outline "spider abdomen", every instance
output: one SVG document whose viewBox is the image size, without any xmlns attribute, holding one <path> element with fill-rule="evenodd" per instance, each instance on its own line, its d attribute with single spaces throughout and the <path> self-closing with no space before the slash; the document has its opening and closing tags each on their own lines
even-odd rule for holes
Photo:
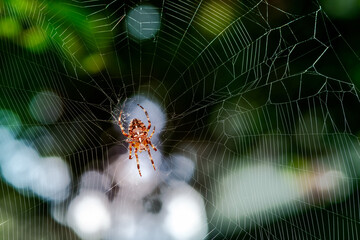
<svg viewBox="0 0 360 240">
<path fill-rule="evenodd" d="M 140 120 L 135 118 L 135 119 L 132 120 L 129 126 L 129 134 L 132 139 L 137 142 L 141 142 L 146 139 L 148 134 L 144 123 Z"/>
</svg>

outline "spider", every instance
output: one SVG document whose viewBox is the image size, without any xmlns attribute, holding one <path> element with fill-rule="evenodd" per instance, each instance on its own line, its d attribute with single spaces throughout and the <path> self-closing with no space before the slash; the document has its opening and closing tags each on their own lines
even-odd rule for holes
<svg viewBox="0 0 360 240">
<path fill-rule="evenodd" d="M 147 112 L 141 105 L 137 104 L 141 108 L 142 108 L 147 118 L 148 122 L 148 127 L 146 128 L 144 123 L 140 120 L 136 118 L 132 119 L 128 129 L 128 133 L 126 133 L 122 124 L 121 120 L 122 110 L 121 110 L 118 121 L 123 135 L 129 139 L 125 139 L 129 144 L 129 159 L 132 159 L 132 147 L 136 148 L 135 149 L 135 155 L 137 163 L 137 167 L 139 172 L 139 175 L 142 176 L 140 169 L 140 166 L 138 156 L 138 151 L 141 152 L 147 150 L 152 164 L 155 171 L 156 170 L 153 159 L 151 154 L 149 145 L 156 151 L 157 151 L 156 147 L 152 144 L 150 140 L 155 132 L 155 126 L 150 136 L 148 136 L 151 126 L 151 122 L 149 116 Z"/>
</svg>

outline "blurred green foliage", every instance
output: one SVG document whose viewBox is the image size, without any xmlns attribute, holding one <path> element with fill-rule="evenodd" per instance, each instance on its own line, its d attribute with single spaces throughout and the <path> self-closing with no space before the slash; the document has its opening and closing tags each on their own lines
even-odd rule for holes
<svg viewBox="0 0 360 240">
<path fill-rule="evenodd" d="M 90 12 L 85 9 L 81 9 L 65 2 L 59 1 L 15 0 L 4 0 L 0 6 L 1 17 L 0 26 L 0 36 L 10 39 L 17 44 L 32 52 L 43 53 L 46 51 L 52 51 L 54 47 L 58 53 L 74 64 L 80 66 L 78 62 L 86 62 L 89 57 L 101 54 L 101 52 L 105 52 L 110 49 L 113 36 L 111 30 L 103 31 L 101 35 L 95 33 L 108 23 L 104 16 L 96 15 L 89 16 Z M 98 64 L 98 68 L 84 64 L 85 70 L 96 74 L 104 68 L 103 64 Z"/>
</svg>

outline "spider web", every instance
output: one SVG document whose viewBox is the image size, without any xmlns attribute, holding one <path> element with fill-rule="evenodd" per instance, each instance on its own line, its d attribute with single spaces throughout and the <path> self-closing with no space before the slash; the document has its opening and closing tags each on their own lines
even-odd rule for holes
<svg viewBox="0 0 360 240">
<path fill-rule="evenodd" d="M 1 40 L 1 148 L 4 155 L 0 160 L 2 173 L 0 211 L 0 234 L 3 239 L 285 239 L 357 239 L 360 218 L 358 213 L 359 147 L 359 115 L 356 110 L 360 106 L 355 70 L 359 65 L 359 58 L 317 1 L 292 2 L 280 1 L 176 1 L 64 1 L 57 3 L 35 0 L 2 2 L 0 6 L 1 19 L 12 28 L 0 28 Z M 153 142 L 160 151 L 151 151 L 157 170 L 153 171 L 147 152 L 139 154 L 143 178 L 138 177 L 135 156 L 128 161 L 128 145 L 118 126 L 118 114 L 123 110 L 122 121 L 126 130 L 132 118 L 138 118 L 148 125 L 145 115 L 136 104 L 140 104 L 148 111 L 152 125 L 156 127 Z M 85 218 L 91 219 L 84 226 L 78 217 L 81 206 L 87 206 Z M 33 158 L 39 159 L 41 168 L 31 164 Z M 66 186 L 64 174 L 71 180 Z M 95 200 L 86 205 L 85 199 Z"/>
</svg>

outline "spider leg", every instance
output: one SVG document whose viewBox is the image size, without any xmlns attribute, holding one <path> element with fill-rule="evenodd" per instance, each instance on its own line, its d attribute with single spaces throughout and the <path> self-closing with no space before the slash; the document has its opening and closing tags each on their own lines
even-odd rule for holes
<svg viewBox="0 0 360 240">
<path fill-rule="evenodd" d="M 147 112 L 141 105 L 137 104 L 138 106 L 142 108 L 147 118 L 148 122 L 147 132 L 148 131 L 149 131 L 151 127 L 151 122 L 149 116 Z"/>
<path fill-rule="evenodd" d="M 127 137 L 129 137 L 129 134 L 126 133 L 122 124 L 121 120 L 122 110 L 121 111 L 118 119 L 118 123 L 121 129 L 123 135 Z"/>
<path fill-rule="evenodd" d="M 155 131 L 155 125 L 153 131 L 151 134 L 149 138 L 150 139 L 151 139 Z"/>
<path fill-rule="evenodd" d="M 157 148 L 153 145 L 151 141 L 149 140 L 148 142 L 155 151 L 157 151 Z"/>
<path fill-rule="evenodd" d="M 148 145 L 147 144 L 147 148 L 150 159 L 154 169 L 156 172 L 156 170 L 152 156 L 150 152 L 150 149 Z"/>
<path fill-rule="evenodd" d="M 137 154 L 138 150 L 139 149 L 135 148 L 135 155 L 137 163 L 137 167 L 139 172 L 139 175 L 142 176 L 141 174 L 139 161 L 138 156 L 138 152 Z"/>
<path fill-rule="evenodd" d="M 129 159 L 132 159 L 132 155 L 131 157 L 132 153 L 132 144 L 129 144 Z"/>
</svg>

